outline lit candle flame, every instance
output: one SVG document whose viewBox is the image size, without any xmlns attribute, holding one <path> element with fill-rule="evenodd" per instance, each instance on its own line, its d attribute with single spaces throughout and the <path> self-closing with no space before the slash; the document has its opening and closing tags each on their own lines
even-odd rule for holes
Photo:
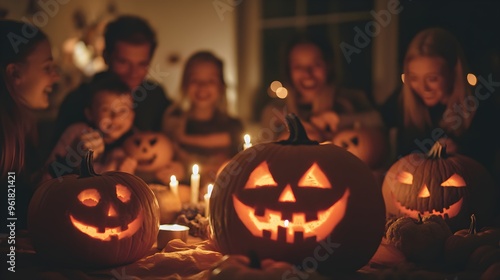
<svg viewBox="0 0 500 280">
<path fill-rule="evenodd" d="M 288 227 L 289 223 L 289 220 L 284 220 L 284 227 Z"/>
<path fill-rule="evenodd" d="M 199 166 L 196 164 L 194 164 L 192 168 L 192 171 L 194 175 L 197 175 L 199 172 Z"/>
<path fill-rule="evenodd" d="M 173 183 L 175 183 L 177 180 L 175 175 L 172 175 L 170 178 L 170 182 Z"/>
<path fill-rule="evenodd" d="M 213 184 L 208 184 L 207 189 L 207 194 L 210 196 L 213 190 Z"/>
<path fill-rule="evenodd" d="M 244 136 L 244 140 L 245 144 L 250 144 L 250 135 L 249 134 L 245 134 Z"/>
</svg>

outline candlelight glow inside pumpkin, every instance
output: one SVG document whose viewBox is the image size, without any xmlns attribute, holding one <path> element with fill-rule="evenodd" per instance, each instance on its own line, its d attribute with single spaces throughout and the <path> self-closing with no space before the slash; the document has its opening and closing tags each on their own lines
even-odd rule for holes
<svg viewBox="0 0 500 280">
<path fill-rule="evenodd" d="M 74 174 L 46 181 L 35 192 L 29 206 L 28 223 L 29 231 L 37 254 L 43 260 L 52 264 L 76 267 L 109 267 L 131 263 L 145 256 L 156 240 L 159 226 L 159 214 L 158 203 L 154 194 L 145 182 L 138 177 L 128 173 L 120 172 L 106 172 L 102 174 L 95 173 L 93 169 L 92 152 L 88 152 L 85 157 L 80 168 L 80 176 Z"/>
<path fill-rule="evenodd" d="M 385 220 L 382 196 L 369 167 L 356 157 L 344 149 L 328 143 L 323 145 L 308 139 L 305 129 L 295 115 L 288 115 L 287 119 L 290 135 L 289 140 L 255 145 L 241 152 L 230 161 L 218 176 L 210 200 L 210 213 L 209 217 L 214 239 L 222 254 L 255 254 L 258 259 L 272 259 L 286 262 L 304 267 L 303 262 L 314 256 L 320 256 L 321 261 L 315 262 L 314 269 L 323 274 L 330 275 L 340 271 L 355 271 L 367 263 L 379 245 L 383 234 Z"/>
<path fill-rule="evenodd" d="M 316 214 L 317 219 L 306 221 L 306 216 L 305 212 L 294 212 L 291 219 L 283 219 L 283 213 L 278 209 L 274 209 L 262 208 L 259 214 L 254 207 L 248 206 L 241 202 L 236 195 L 233 195 L 233 202 L 236 213 L 245 226 L 254 236 L 267 238 L 273 240 L 282 240 L 288 243 L 299 242 L 312 237 L 318 242 L 326 238 L 343 218 L 346 208 L 350 190 L 346 189 L 340 200 L 336 202 L 326 210 L 318 210 Z M 264 160 L 251 174 L 244 189 L 278 187 L 270 171 L 266 162 Z M 332 188 L 326 176 L 315 162 L 306 172 L 299 181 L 297 187 L 302 188 Z M 285 204 L 292 204 L 298 202 L 294 194 L 291 185 L 288 183 L 279 196 L 278 201 Z"/>
<path fill-rule="evenodd" d="M 486 223 L 492 217 L 491 210 L 493 206 L 495 197 L 493 180 L 486 170 L 480 164 L 469 158 L 459 155 L 447 155 L 445 149 L 437 141 L 427 155 L 411 154 L 400 159 L 389 169 L 383 183 L 383 192 L 388 216 L 407 216 L 417 219 L 419 214 L 424 216 L 433 215 L 440 215 L 454 231 L 467 226 L 469 218 L 472 213 L 480 214 Z"/>
<path fill-rule="evenodd" d="M 460 211 L 462 207 L 463 202 L 463 198 L 460 198 L 457 202 L 450 204 L 452 205 L 445 206 L 441 209 L 433 209 L 432 211 L 426 210 L 422 211 L 414 210 L 410 209 L 397 200 L 393 194 L 392 196 L 395 204 L 398 208 L 402 214 L 417 219 L 419 213 L 424 216 L 433 215 L 439 215 L 444 219 L 445 217 L 450 218 L 457 216 Z M 447 188 L 449 187 L 462 188 L 466 187 L 465 181 L 461 176 L 455 173 L 446 180 L 439 185 L 442 187 Z M 409 189 L 413 184 L 413 176 L 410 172 L 402 171 L 396 175 L 396 180 L 404 186 L 406 185 Z M 431 196 L 428 185 L 425 182 L 420 188 L 417 195 L 417 199 L 429 199 Z"/>
<path fill-rule="evenodd" d="M 71 214 L 69 216 L 74 227 L 91 237 L 105 241 L 109 241 L 113 238 L 121 239 L 132 236 L 141 226 L 143 221 L 142 210 L 138 213 L 137 217 L 128 223 L 124 222 L 115 208 L 111 202 L 108 207 L 106 223 L 112 226 L 100 227 L 80 221 Z M 101 202 L 101 195 L 97 189 L 85 189 L 78 195 L 78 199 L 85 207 L 95 207 L 104 202 Z M 116 184 L 116 198 L 124 204 L 128 203 L 131 198 L 130 190 L 125 186 L 121 184 Z M 117 221 L 121 221 L 122 225 L 116 225 Z"/>
</svg>

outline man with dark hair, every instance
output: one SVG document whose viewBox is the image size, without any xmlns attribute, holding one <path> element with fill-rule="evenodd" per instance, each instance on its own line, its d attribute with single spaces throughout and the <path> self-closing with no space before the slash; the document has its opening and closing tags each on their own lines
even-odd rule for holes
<svg viewBox="0 0 500 280">
<path fill-rule="evenodd" d="M 147 130 L 160 131 L 162 115 L 166 108 L 172 103 L 161 86 L 155 82 L 145 79 L 152 58 L 157 45 L 156 35 L 154 31 L 144 19 L 134 16 L 124 15 L 107 24 L 104 35 L 105 41 L 104 58 L 108 66 L 108 70 L 119 76 L 122 81 L 128 85 L 132 92 L 136 117 L 134 123 L 135 127 L 141 130 Z M 89 83 L 82 83 L 78 88 L 68 94 L 60 106 L 56 124 L 54 136 L 57 140 L 67 127 L 73 123 L 85 121 L 84 108 L 86 97 L 90 91 Z M 104 73 L 97 73 L 93 79 L 97 78 Z"/>
</svg>

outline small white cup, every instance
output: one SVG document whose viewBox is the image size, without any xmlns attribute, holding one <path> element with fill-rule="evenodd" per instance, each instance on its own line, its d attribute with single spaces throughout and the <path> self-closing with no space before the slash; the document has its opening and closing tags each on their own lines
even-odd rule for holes
<svg viewBox="0 0 500 280">
<path fill-rule="evenodd" d="M 189 227 L 177 224 L 164 224 L 160 225 L 159 230 L 157 241 L 157 246 L 158 250 L 162 250 L 170 240 L 176 239 L 180 239 L 185 242 L 187 242 L 187 239 L 189 231 Z"/>
</svg>

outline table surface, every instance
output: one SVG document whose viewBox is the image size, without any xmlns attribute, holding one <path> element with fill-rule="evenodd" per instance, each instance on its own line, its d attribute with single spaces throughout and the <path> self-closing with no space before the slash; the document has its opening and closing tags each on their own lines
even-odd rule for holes
<svg viewBox="0 0 500 280">
<path fill-rule="evenodd" d="M 214 247 L 203 247 L 209 242 L 189 235 L 186 244 L 177 238 L 175 245 L 168 250 L 158 250 L 155 243 L 147 256 L 133 264 L 119 268 L 104 270 L 70 270 L 62 268 L 49 268 L 41 264 L 37 258 L 36 253 L 26 232 L 21 232 L 16 237 L 16 274 L 6 272 L 5 261 L 2 261 L 2 268 L 1 279 L 121 279 L 115 275 L 121 270 L 134 275 L 124 279 L 167 279 L 163 277 L 157 278 L 155 274 L 162 274 L 155 270 L 156 262 L 160 263 L 171 256 L 168 254 L 180 254 L 179 252 L 187 253 L 189 250 L 203 248 L 196 253 L 207 254 L 212 254 L 208 260 L 215 262 L 222 257 L 221 253 L 204 249 Z M 383 240 L 377 251 L 368 264 L 355 273 L 347 275 L 344 279 L 451 279 L 480 279 L 481 274 L 477 272 L 466 271 L 454 272 L 426 268 L 406 261 L 404 255 L 396 248 Z M 202 277 L 188 279 L 207 279 L 202 273 L 214 264 L 209 263 L 199 266 L 200 271 L 193 271 L 194 275 Z M 2 259 L 6 256 L 9 247 L 5 236 L 1 236 L 0 245 Z M 176 274 L 177 270 L 182 270 L 184 264 L 181 263 L 171 269 L 171 273 Z M 151 277 L 145 277 L 143 268 L 148 267 Z M 186 279 L 181 274 L 180 278 L 173 277 L 168 279 Z M 194 265 L 190 263 L 185 266 Z"/>
</svg>

